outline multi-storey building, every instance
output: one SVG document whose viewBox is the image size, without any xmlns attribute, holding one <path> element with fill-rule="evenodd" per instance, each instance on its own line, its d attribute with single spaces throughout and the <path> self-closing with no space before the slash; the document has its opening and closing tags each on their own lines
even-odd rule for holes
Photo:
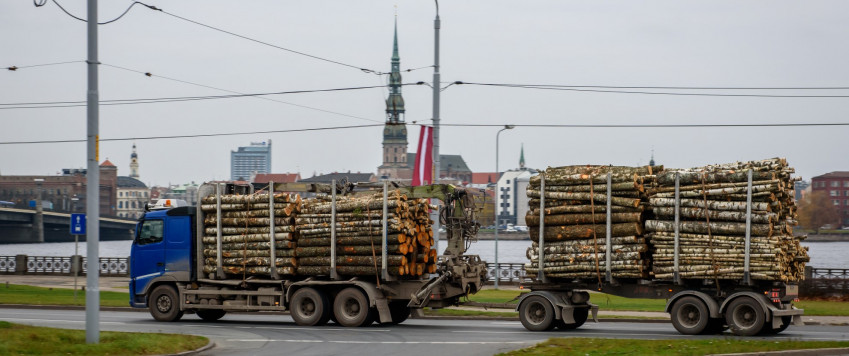
<svg viewBox="0 0 849 356">
<path fill-rule="evenodd" d="M 271 173 L 271 139 L 266 142 L 253 142 L 248 146 L 239 147 L 236 151 L 231 151 L 231 180 L 236 181 L 248 181 L 252 175 L 260 173 Z"/>
<path fill-rule="evenodd" d="M 841 222 L 843 226 L 849 226 L 849 171 L 837 171 L 814 177 L 811 181 L 812 192 L 823 191 L 827 194 L 838 211 L 840 216 Z"/>
<path fill-rule="evenodd" d="M 6 175 L 0 176 L 0 200 L 12 202 L 19 208 L 28 208 L 30 200 L 37 200 L 39 190 L 43 201 L 52 203 L 53 210 L 62 212 L 85 213 L 86 209 L 86 169 L 63 169 L 61 174 L 41 176 L 37 175 L 17 176 Z M 99 198 L 100 213 L 105 216 L 116 216 L 117 192 L 117 167 L 107 159 L 99 166 L 100 172 Z"/>
</svg>

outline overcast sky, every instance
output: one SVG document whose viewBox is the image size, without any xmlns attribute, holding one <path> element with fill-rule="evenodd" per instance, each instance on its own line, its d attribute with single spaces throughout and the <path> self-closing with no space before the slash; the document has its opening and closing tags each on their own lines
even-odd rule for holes
<svg viewBox="0 0 849 356">
<path fill-rule="evenodd" d="M 467 0 L 440 3 L 442 82 L 616 86 L 718 87 L 849 87 L 849 1 L 517 1 Z M 385 85 L 387 77 L 363 72 L 357 67 L 389 72 L 396 10 L 402 69 L 432 66 L 434 2 L 422 0 L 366 1 L 150 1 L 169 13 L 272 44 L 355 67 L 326 62 L 242 39 L 139 6 L 114 23 L 99 26 L 100 100 L 226 95 L 230 92 L 259 93 Z M 378 124 L 385 122 L 385 88 L 269 96 L 271 100 L 244 98 L 100 107 L 100 139 L 138 138 L 134 140 L 101 142 L 100 157 L 119 166 L 119 175 L 128 175 L 132 143 L 138 146 L 141 180 L 151 186 L 229 178 L 230 151 L 253 142 L 273 140 L 273 172 L 300 172 L 303 177 L 336 171 L 374 172 L 381 163 L 382 126 L 342 130 L 149 140 L 155 136 L 230 133 Z M 517 128 L 500 134 L 500 169 L 516 168 L 522 143 L 528 167 L 581 164 L 647 165 L 653 149 L 657 163 L 681 168 L 741 160 L 785 157 L 804 179 L 836 170 L 849 170 L 848 126 L 709 128 Z M 453 85 L 442 92 L 442 124 L 684 124 L 849 123 L 849 98 L 786 98 L 647 95 Z M 0 73 L 0 142 L 86 139 L 86 107 L 23 109 L 7 109 L 14 103 L 85 101 L 86 93 L 86 24 L 67 16 L 52 1 L 37 9 L 30 0 L 0 1 L 0 67 L 17 66 L 22 69 Z M 0 175 L 56 174 L 63 168 L 86 167 L 85 143 L 0 144 Z M 441 127 L 441 153 L 461 154 L 474 172 L 494 171 L 496 127 Z M 432 123 L 432 93 L 429 87 L 404 86 L 408 122 Z M 789 95 L 849 95 L 849 90 L 663 90 L 629 89 L 633 91 Z M 132 1 L 101 1 L 99 21 L 111 20 L 122 13 Z M 432 67 L 403 73 L 403 83 L 432 82 Z M 72 14 L 85 17 L 85 0 L 56 0 Z M 418 127 L 408 126 L 410 152 L 415 151 Z M 27 66 L 70 61 L 76 63 L 34 67 Z M 151 77 L 112 66 L 153 73 Z"/>
</svg>

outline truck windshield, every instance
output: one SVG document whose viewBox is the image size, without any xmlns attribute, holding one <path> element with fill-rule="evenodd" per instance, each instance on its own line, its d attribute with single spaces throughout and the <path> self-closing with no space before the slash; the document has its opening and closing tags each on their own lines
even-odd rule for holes
<svg viewBox="0 0 849 356">
<path fill-rule="evenodd" d="M 161 220 L 146 220 L 142 222 L 141 228 L 139 228 L 135 243 L 139 245 L 151 244 L 152 243 L 161 242 L 163 238 L 164 222 Z"/>
</svg>

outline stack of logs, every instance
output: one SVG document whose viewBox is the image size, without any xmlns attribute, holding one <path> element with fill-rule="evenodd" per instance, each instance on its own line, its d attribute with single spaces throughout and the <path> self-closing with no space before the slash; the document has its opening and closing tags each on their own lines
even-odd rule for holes
<svg viewBox="0 0 849 356">
<path fill-rule="evenodd" d="M 646 187 L 654 182 L 654 174 L 663 169 L 663 166 L 623 167 L 586 165 L 549 168 L 545 171 L 544 193 L 540 191 L 541 183 L 540 176 L 532 177 L 527 192 L 530 208 L 526 220 L 533 243 L 526 253 L 531 262 L 524 266 L 530 276 L 537 276 L 539 269 L 539 250 L 538 239 L 540 228 L 540 196 L 545 195 L 545 212 L 543 238 L 545 244 L 543 270 L 547 277 L 556 279 L 601 278 L 606 274 L 606 253 L 611 253 L 611 276 L 621 278 L 648 278 L 650 270 L 648 245 L 643 235 L 643 216 L 647 200 Z M 611 252 L 606 249 L 607 179 L 608 171 L 611 175 Z"/>
<path fill-rule="evenodd" d="M 274 208 L 275 266 L 279 275 L 302 276 L 329 276 L 331 268 L 331 198 L 324 195 L 303 200 L 296 194 L 274 193 Z M 270 276 L 271 272 L 269 197 L 267 191 L 248 195 L 221 195 L 222 268 L 226 274 L 244 276 L 251 275 Z M 337 197 L 336 210 L 336 273 L 341 276 L 379 276 L 382 265 L 382 250 L 383 198 L 381 194 L 356 197 Z M 410 199 L 396 190 L 389 195 L 387 222 L 387 263 L 389 275 L 413 278 L 436 271 L 436 250 L 431 249 L 434 243 L 428 211 L 431 207 L 426 199 Z M 204 273 L 214 273 L 217 265 L 217 210 L 216 195 L 210 195 L 201 200 L 201 210 L 205 213 L 203 239 Z"/>
<path fill-rule="evenodd" d="M 793 237 L 792 226 L 796 224 L 796 207 L 794 201 L 794 169 L 788 166 L 784 159 L 774 159 L 707 166 L 685 170 L 665 171 L 657 175 L 658 186 L 650 190 L 650 204 L 656 219 L 646 221 L 645 226 L 655 250 L 653 254 L 653 270 L 656 278 L 667 279 L 674 277 L 674 225 L 675 207 L 674 191 L 676 172 L 679 177 L 680 206 L 679 217 L 679 276 L 683 278 L 742 279 L 744 271 L 748 170 L 753 170 L 751 215 L 750 264 L 750 278 L 761 280 L 800 281 L 804 276 L 804 264 L 808 261 L 807 250 L 799 245 L 802 238 Z"/>
<path fill-rule="evenodd" d="M 222 267 L 225 273 L 237 275 L 271 275 L 271 239 L 270 198 L 267 192 L 248 195 L 221 195 L 221 227 Z M 274 265 L 279 275 L 295 275 L 297 264 L 295 256 L 297 236 L 295 222 L 293 217 L 301 207 L 301 199 L 297 194 L 274 193 L 274 223 L 275 257 Z M 203 238 L 204 273 L 214 273 L 217 265 L 217 200 L 215 194 L 201 199 L 201 210 L 205 212 Z"/>
<path fill-rule="evenodd" d="M 336 270 L 339 275 L 379 275 L 382 264 L 382 241 L 383 193 L 369 196 L 355 197 L 337 197 L 336 212 Z M 436 250 L 431 249 L 434 243 L 431 227 L 432 223 L 428 216 L 429 202 L 425 199 L 409 199 L 398 191 L 393 191 L 387 199 L 387 259 L 388 273 L 395 276 L 407 276 L 411 278 L 435 272 Z M 295 219 L 300 236 L 297 251 L 299 265 L 297 274 L 306 276 L 329 275 L 331 262 L 331 202 L 328 195 L 305 201 L 302 211 Z"/>
</svg>

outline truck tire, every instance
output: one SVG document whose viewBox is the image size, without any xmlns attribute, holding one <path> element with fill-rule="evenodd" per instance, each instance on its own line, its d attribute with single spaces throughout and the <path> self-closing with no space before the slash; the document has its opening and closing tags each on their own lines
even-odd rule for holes
<svg viewBox="0 0 849 356">
<path fill-rule="evenodd" d="M 727 308 L 725 312 L 726 316 L 726 321 L 733 333 L 740 336 L 752 336 L 757 334 L 765 327 L 765 314 L 760 303 L 751 297 L 743 296 L 732 301 Z"/>
<path fill-rule="evenodd" d="M 693 296 L 686 296 L 677 300 L 673 306 L 671 312 L 671 321 L 676 330 L 683 334 L 690 335 L 695 335 L 703 333 L 707 327 L 710 318 L 708 308 L 702 300 Z"/>
<path fill-rule="evenodd" d="M 350 327 L 357 327 L 370 325 L 374 320 L 374 311 L 370 308 L 368 298 L 359 288 L 353 287 L 349 287 L 339 292 L 334 299 L 333 308 L 333 313 L 338 323 L 343 326 Z"/>
<path fill-rule="evenodd" d="M 226 311 L 219 309 L 202 309 L 196 311 L 197 316 L 203 320 L 209 322 L 213 322 L 218 320 L 222 318 L 226 313 Z"/>
<path fill-rule="evenodd" d="M 394 325 L 402 323 L 407 320 L 411 313 L 410 309 L 405 302 L 389 302 L 389 308 L 392 321 L 388 325 Z"/>
<path fill-rule="evenodd" d="M 522 303 L 519 313 L 520 320 L 524 327 L 531 331 L 544 331 L 551 330 L 555 325 L 555 315 L 554 308 L 546 298 L 538 295 L 534 295 L 526 298 Z"/>
<path fill-rule="evenodd" d="M 782 316 L 782 326 L 776 328 L 772 328 L 772 323 L 767 321 L 761 332 L 762 335 L 775 335 L 780 333 L 787 329 L 792 321 L 792 316 Z"/>
<path fill-rule="evenodd" d="M 310 287 L 304 287 L 297 290 L 293 295 L 290 304 L 290 314 L 296 324 L 303 326 L 318 326 L 326 324 L 330 316 L 330 312 L 328 299 L 326 295 L 320 291 Z"/>
<path fill-rule="evenodd" d="M 178 321 L 183 315 L 183 311 L 179 310 L 179 304 L 178 293 L 172 286 L 166 285 L 159 285 L 151 292 L 148 304 L 151 315 L 158 321 L 168 321 L 166 322 Z"/>
<path fill-rule="evenodd" d="M 565 321 L 561 319 L 556 321 L 556 327 L 561 330 L 571 330 L 576 329 L 580 327 L 585 323 L 588 318 L 589 308 L 575 308 L 573 313 L 573 318 L 575 319 L 575 323 L 565 323 Z"/>
</svg>

